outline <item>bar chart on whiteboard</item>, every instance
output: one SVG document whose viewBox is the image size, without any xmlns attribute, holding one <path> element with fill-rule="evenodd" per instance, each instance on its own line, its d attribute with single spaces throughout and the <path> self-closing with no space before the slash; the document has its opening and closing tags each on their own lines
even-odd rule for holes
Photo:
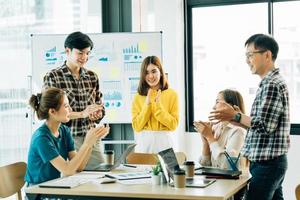
<svg viewBox="0 0 300 200">
<path fill-rule="evenodd" d="M 146 57 L 152 55 L 157 55 L 162 61 L 162 32 L 141 32 L 139 33 L 112 33 L 88 34 L 92 40 L 94 44 L 89 60 L 85 67 L 95 72 L 99 77 L 100 91 L 102 92 L 104 104 L 106 111 L 106 115 L 102 122 L 107 123 L 131 123 L 131 105 L 133 98 L 137 91 L 142 61 Z M 38 34 L 32 36 L 32 92 L 39 92 L 43 83 L 43 76 L 49 71 L 62 65 L 65 60 L 64 40 L 68 36 L 65 34 Z"/>
</svg>

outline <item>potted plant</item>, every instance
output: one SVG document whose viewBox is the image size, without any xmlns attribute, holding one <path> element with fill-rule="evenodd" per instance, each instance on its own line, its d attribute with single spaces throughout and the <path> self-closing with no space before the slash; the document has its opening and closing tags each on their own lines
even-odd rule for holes
<svg viewBox="0 0 300 200">
<path fill-rule="evenodd" d="M 155 185 L 160 185 L 161 181 L 161 174 L 162 170 L 159 160 L 156 165 L 152 167 L 152 184 Z"/>
</svg>

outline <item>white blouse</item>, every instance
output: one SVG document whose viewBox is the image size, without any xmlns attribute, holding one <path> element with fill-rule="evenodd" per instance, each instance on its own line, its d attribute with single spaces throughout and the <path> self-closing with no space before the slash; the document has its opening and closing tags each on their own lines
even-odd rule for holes
<svg viewBox="0 0 300 200">
<path fill-rule="evenodd" d="M 246 130 L 240 127 L 227 122 L 222 122 L 217 124 L 212 127 L 214 131 L 215 135 L 214 136 L 217 140 L 209 145 L 211 154 L 208 156 L 201 156 L 199 161 L 202 166 L 211 166 L 225 169 L 229 169 L 230 168 L 227 159 L 223 153 L 226 150 L 228 154 L 232 157 L 237 157 L 244 143 L 244 141 L 246 134 Z"/>
</svg>

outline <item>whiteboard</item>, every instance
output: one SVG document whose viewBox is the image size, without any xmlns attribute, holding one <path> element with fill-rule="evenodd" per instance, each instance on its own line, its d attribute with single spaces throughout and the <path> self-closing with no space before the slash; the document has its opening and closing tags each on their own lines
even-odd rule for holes
<svg viewBox="0 0 300 200">
<path fill-rule="evenodd" d="M 138 33 L 110 33 L 88 34 L 94 43 L 94 47 L 90 55 L 89 60 L 85 67 L 95 72 L 99 77 L 100 90 L 103 94 L 103 99 L 106 112 L 103 122 L 108 123 L 131 123 L 131 105 L 133 98 L 137 91 L 139 80 L 141 64 L 144 58 L 151 55 L 157 55 L 162 61 L 162 32 L 140 32 Z M 68 34 L 31 34 L 32 62 L 32 81 L 31 85 L 33 93 L 40 92 L 43 85 L 43 76 L 49 71 L 62 65 L 66 57 L 64 46 L 64 41 Z"/>
</svg>

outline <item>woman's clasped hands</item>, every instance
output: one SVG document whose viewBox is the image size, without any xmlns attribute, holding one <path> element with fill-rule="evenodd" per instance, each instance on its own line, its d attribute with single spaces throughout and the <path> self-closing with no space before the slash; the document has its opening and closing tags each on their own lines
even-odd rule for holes
<svg viewBox="0 0 300 200">
<path fill-rule="evenodd" d="M 213 129 L 212 128 L 212 124 L 209 122 L 205 122 L 198 120 L 200 121 L 194 121 L 193 125 L 194 125 L 195 130 L 200 133 L 203 138 L 204 138 L 209 142 L 213 142 L 215 140 L 214 135 Z"/>
<path fill-rule="evenodd" d="M 146 103 L 147 105 L 151 104 L 151 99 L 154 97 L 151 97 L 155 95 L 154 100 L 155 103 L 158 103 L 160 99 L 161 95 L 161 91 L 160 89 L 156 91 L 156 90 L 149 88 L 148 91 L 146 98 Z M 155 94 L 156 92 L 156 96 Z"/>
</svg>

